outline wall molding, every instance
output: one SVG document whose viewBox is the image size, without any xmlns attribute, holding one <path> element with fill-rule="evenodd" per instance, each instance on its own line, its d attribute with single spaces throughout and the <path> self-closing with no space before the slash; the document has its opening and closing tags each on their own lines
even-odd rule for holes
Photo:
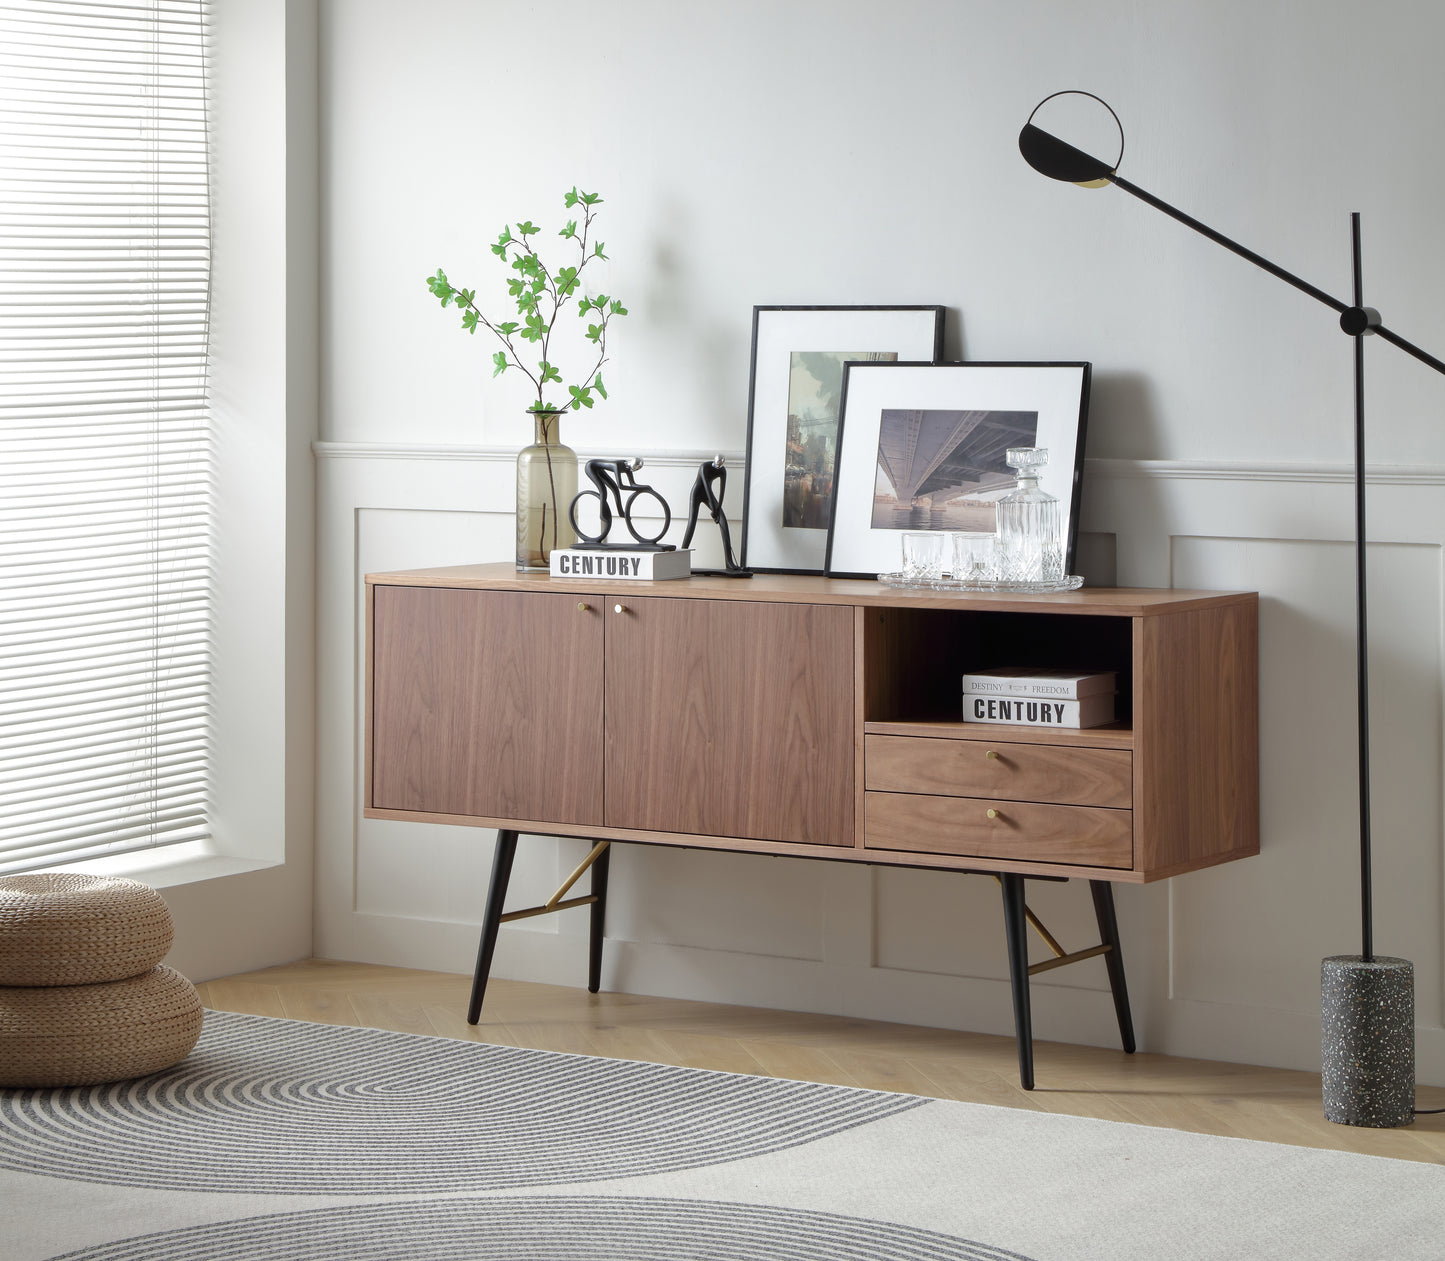
<svg viewBox="0 0 1445 1261">
<path fill-rule="evenodd" d="M 1085 471 L 1102 477 L 1180 481 L 1187 480 L 1242 482 L 1315 483 L 1327 484 L 1354 482 L 1354 467 L 1348 463 L 1257 463 L 1217 461 L 1104 459 L 1086 459 Z M 1375 484 L 1445 486 L 1445 466 L 1421 465 L 1370 465 L 1366 467 L 1367 482 Z"/>
<path fill-rule="evenodd" d="M 1354 469 L 1350 463 L 1311 463 L 1091 458 L 1085 460 L 1085 471 L 1098 477 L 1182 481 L 1213 481 L 1335 484 L 1354 482 Z M 412 444 L 316 441 L 311 445 L 317 460 L 414 460 L 513 463 L 517 453 L 516 446 Z M 1368 464 L 1367 481 L 1372 484 L 1389 485 L 1445 486 L 1445 466 Z M 653 467 L 689 467 L 720 454 L 712 449 L 635 451 Z M 746 461 L 743 451 L 721 452 L 730 466 L 741 470 Z M 580 458 L 598 458 L 613 451 L 579 450 Z"/>
<path fill-rule="evenodd" d="M 317 460 L 409 460 L 514 464 L 518 451 L 518 446 L 398 444 L 318 441 L 311 445 Z M 639 450 L 630 453 L 642 457 L 646 466 L 670 468 L 695 468 L 701 461 L 715 459 L 719 451 L 699 450 Z M 616 457 L 616 448 L 607 451 L 586 449 L 577 450 L 581 459 Z M 741 470 L 745 461 L 741 451 L 721 452 L 729 466 Z"/>
</svg>

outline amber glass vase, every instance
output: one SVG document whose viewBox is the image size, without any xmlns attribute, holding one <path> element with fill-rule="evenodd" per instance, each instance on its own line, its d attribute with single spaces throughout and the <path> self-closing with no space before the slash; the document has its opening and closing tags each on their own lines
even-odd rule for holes
<svg viewBox="0 0 1445 1261">
<path fill-rule="evenodd" d="M 560 441 L 560 420 L 563 412 L 534 412 L 535 440 L 517 456 L 516 525 L 516 567 L 518 571 L 548 571 L 552 550 L 572 545 L 576 536 L 570 522 L 569 508 L 577 490 L 578 467 L 576 453 Z"/>
</svg>

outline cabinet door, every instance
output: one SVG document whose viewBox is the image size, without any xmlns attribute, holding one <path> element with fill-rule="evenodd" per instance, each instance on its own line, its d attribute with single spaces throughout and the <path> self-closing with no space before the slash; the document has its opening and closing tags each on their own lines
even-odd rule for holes
<svg viewBox="0 0 1445 1261">
<path fill-rule="evenodd" d="M 606 728 L 607 824 L 615 827 L 829 845 L 852 845 L 854 828 L 853 611 L 848 607 L 680 599 L 619 597 L 606 605 Z"/>
<path fill-rule="evenodd" d="M 378 586 L 374 589 L 372 711 L 372 805 L 379 808 L 530 821 L 601 824 L 603 795 L 602 689 L 602 605 L 571 595 Z"/>
</svg>

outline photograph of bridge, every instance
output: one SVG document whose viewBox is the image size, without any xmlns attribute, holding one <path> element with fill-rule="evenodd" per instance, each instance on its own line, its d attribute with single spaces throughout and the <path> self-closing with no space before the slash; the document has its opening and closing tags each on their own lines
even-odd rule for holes
<svg viewBox="0 0 1445 1261">
<path fill-rule="evenodd" d="M 1038 429 L 1038 411 L 966 410 L 884 410 L 881 419 L 871 525 L 877 529 L 944 529 L 992 531 L 996 528 L 996 500 L 1013 488 L 1016 478 L 1004 461 L 1007 448 L 1035 446 Z"/>
</svg>

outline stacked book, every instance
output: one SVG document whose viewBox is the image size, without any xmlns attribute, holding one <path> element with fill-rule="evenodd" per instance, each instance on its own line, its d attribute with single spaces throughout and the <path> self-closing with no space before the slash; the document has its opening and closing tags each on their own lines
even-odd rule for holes
<svg viewBox="0 0 1445 1261">
<path fill-rule="evenodd" d="M 1093 672 L 1004 666 L 963 675 L 963 721 L 972 722 L 1088 729 L 1115 721 L 1116 672 Z"/>
</svg>

